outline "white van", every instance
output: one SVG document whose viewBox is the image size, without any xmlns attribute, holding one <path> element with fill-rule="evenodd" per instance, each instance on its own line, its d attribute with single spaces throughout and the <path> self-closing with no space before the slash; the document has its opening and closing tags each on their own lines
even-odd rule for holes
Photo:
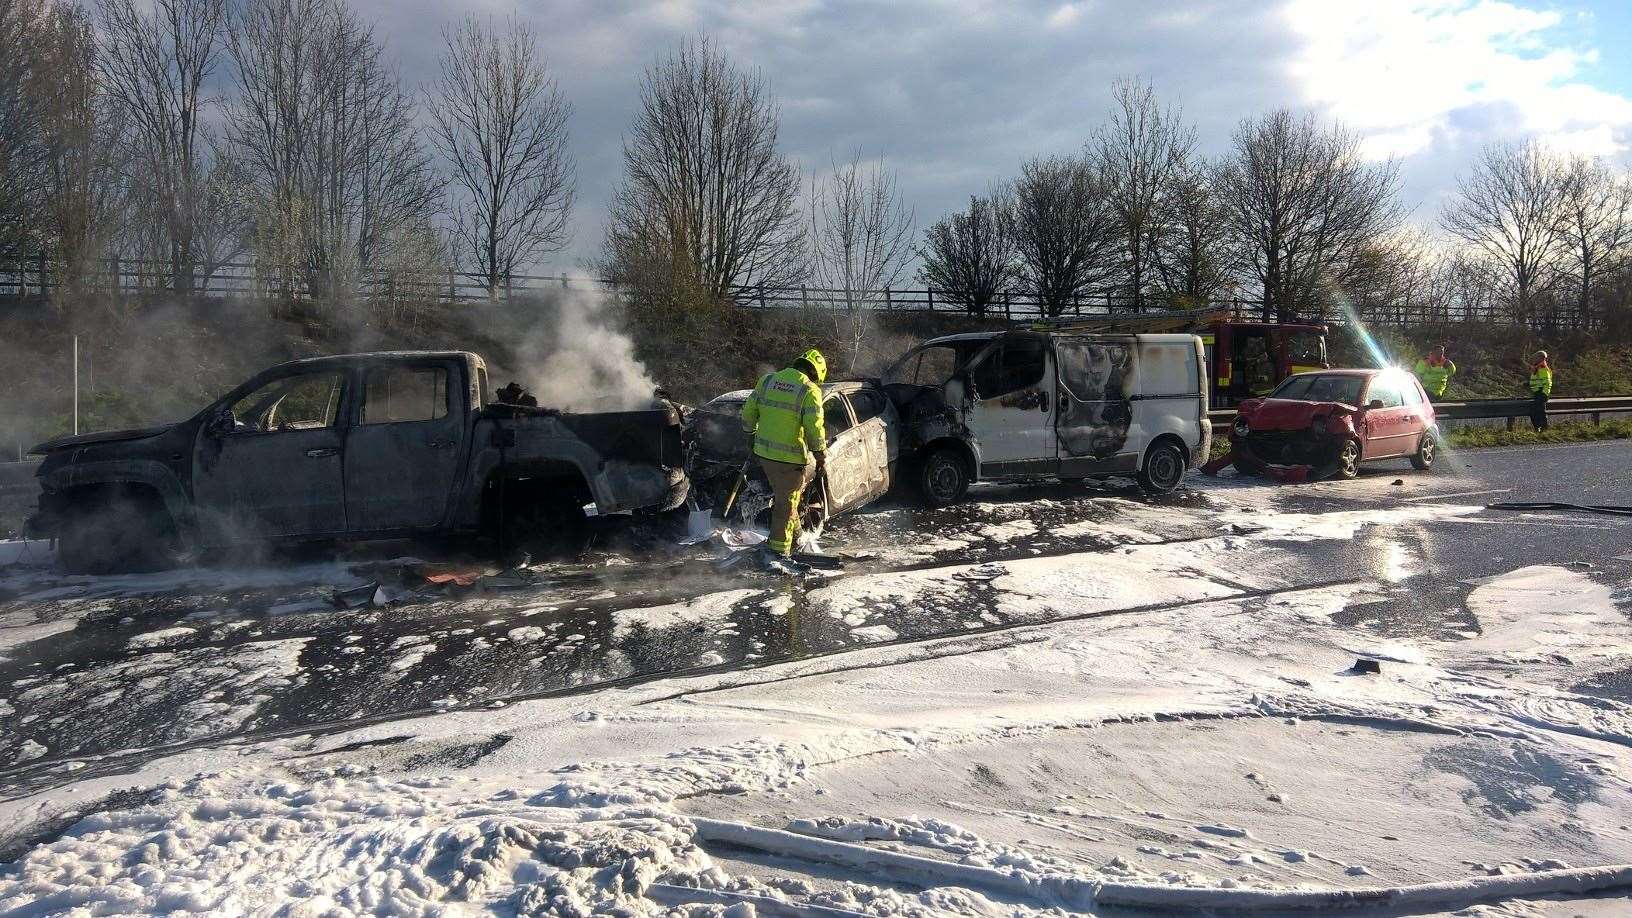
<svg viewBox="0 0 1632 918">
<path fill-rule="evenodd" d="M 936 338 L 906 353 L 886 370 L 882 386 L 902 416 L 901 471 L 912 476 L 928 502 L 940 506 L 960 499 L 972 481 L 989 479 L 1134 477 L 1148 492 L 1165 493 L 1178 488 L 1187 470 L 1206 462 L 1211 440 L 1203 343 L 1189 334 L 1099 335 L 1061 331 L 993 331 Z"/>
</svg>

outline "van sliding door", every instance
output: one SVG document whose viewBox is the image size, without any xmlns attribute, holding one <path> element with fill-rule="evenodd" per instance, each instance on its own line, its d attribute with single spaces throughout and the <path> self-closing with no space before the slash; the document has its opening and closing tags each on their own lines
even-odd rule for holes
<svg viewBox="0 0 1632 918">
<path fill-rule="evenodd" d="M 1066 477 L 1134 470 L 1137 459 L 1136 452 L 1124 455 L 1132 416 L 1128 393 L 1132 382 L 1129 346 L 1121 342 L 1078 338 L 1058 338 L 1055 347 L 1059 379 L 1059 410 L 1056 418 L 1061 475 Z"/>
</svg>

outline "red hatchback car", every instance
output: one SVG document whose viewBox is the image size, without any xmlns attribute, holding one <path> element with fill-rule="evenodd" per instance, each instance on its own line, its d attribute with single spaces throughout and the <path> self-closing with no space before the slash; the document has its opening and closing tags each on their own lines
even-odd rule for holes
<svg viewBox="0 0 1632 918">
<path fill-rule="evenodd" d="M 1438 432 L 1434 408 L 1414 375 L 1392 367 L 1384 370 L 1349 369 L 1327 370 L 1290 376 L 1266 397 L 1241 402 L 1231 430 L 1232 458 L 1237 469 L 1249 473 L 1316 479 L 1333 475 L 1348 480 L 1357 476 L 1360 462 L 1407 457 L 1417 469 L 1428 470 L 1435 462 Z"/>
</svg>

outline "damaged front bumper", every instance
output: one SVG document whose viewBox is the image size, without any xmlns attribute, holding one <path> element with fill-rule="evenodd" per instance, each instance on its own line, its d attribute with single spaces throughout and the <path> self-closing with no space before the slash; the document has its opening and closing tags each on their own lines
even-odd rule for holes
<svg viewBox="0 0 1632 918">
<path fill-rule="evenodd" d="M 1264 476 L 1289 483 L 1324 479 L 1337 472 L 1341 463 L 1341 451 L 1344 438 L 1320 429 L 1309 428 L 1301 430 L 1250 431 L 1244 436 L 1235 430 L 1230 434 L 1231 451 L 1225 460 L 1242 473 Z M 1227 463 L 1221 462 L 1210 465 L 1220 466 Z"/>
</svg>

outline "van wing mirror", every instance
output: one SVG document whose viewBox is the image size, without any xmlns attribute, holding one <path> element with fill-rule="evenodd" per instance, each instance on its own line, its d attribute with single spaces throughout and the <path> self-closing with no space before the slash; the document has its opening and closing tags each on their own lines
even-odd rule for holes
<svg viewBox="0 0 1632 918">
<path fill-rule="evenodd" d="M 1385 405 L 1383 401 L 1379 399 L 1372 399 L 1367 405 L 1368 410 L 1373 410 L 1385 408 Z"/>
</svg>

